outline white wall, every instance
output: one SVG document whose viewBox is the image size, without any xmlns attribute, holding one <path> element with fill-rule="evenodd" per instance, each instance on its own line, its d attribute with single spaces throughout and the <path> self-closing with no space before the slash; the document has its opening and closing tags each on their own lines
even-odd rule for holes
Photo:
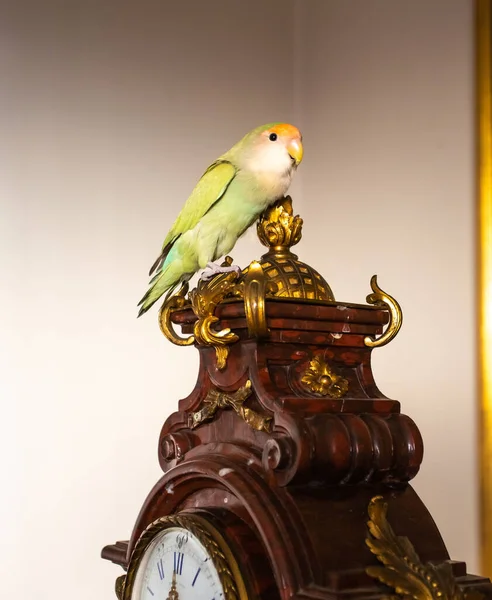
<svg viewBox="0 0 492 600">
<path fill-rule="evenodd" d="M 376 375 L 383 393 L 401 400 L 426 437 L 426 458 L 416 486 L 439 523 L 453 557 L 466 559 L 476 569 L 474 449 L 472 166 L 472 22 L 466 0 L 339 2 L 280 0 L 184 2 L 141 1 L 25 2 L 3 2 L 0 23 L 0 174 L 1 326 L 2 468 L 0 568 L 3 592 L 24 600 L 40 594 L 54 599 L 111 598 L 114 579 L 120 570 L 98 558 L 102 545 L 127 537 L 144 497 L 159 476 L 155 447 L 162 422 L 191 388 L 196 366 L 195 351 L 173 347 L 160 335 L 154 313 L 136 321 L 136 303 L 147 287 L 146 273 L 171 222 L 204 166 L 253 126 L 273 119 L 299 122 L 305 133 L 306 158 L 292 193 L 306 223 L 299 254 L 326 276 L 340 300 L 363 301 L 372 272 L 378 272 L 381 285 L 401 301 L 405 314 L 404 330 L 392 345 L 376 352 Z M 252 235 L 242 240 L 232 255 L 243 265 L 262 251 Z M 329 233 L 325 251 L 320 252 L 318 238 Z M 346 246 L 349 233 L 358 240 Z"/>
</svg>

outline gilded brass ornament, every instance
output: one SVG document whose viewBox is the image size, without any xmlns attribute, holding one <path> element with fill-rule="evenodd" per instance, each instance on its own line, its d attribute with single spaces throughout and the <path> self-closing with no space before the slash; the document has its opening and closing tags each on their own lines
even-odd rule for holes
<svg viewBox="0 0 492 600">
<path fill-rule="evenodd" d="M 387 519 L 387 511 L 388 507 L 382 496 L 375 496 L 370 502 L 368 509 L 369 518 L 368 525 L 369 533 L 366 539 L 366 543 L 371 551 L 384 566 L 373 566 L 366 569 L 367 574 L 395 590 L 396 594 L 389 597 L 395 599 L 400 597 L 418 600 L 480 600 L 485 597 L 477 591 L 463 591 L 457 584 L 453 574 L 451 565 L 447 562 L 439 564 L 422 563 L 413 546 L 407 537 L 396 536 Z"/>
<path fill-rule="evenodd" d="M 310 361 L 309 366 L 300 380 L 315 394 L 323 396 L 328 396 L 332 398 L 340 398 L 344 396 L 348 390 L 348 381 L 339 375 L 319 356 L 316 356 Z"/>
<path fill-rule="evenodd" d="M 218 369 L 222 369 L 226 366 L 226 362 L 229 351 L 228 346 L 240 338 L 228 328 L 217 331 L 212 327 L 220 320 L 214 314 L 216 306 L 233 293 L 236 288 L 239 276 L 236 272 L 220 273 L 209 280 L 200 279 L 196 288 L 188 293 L 189 301 L 184 297 L 188 289 L 188 284 L 183 284 L 178 292 L 166 299 L 161 309 L 159 319 L 162 332 L 174 344 L 184 346 L 194 343 L 201 345 L 214 347 L 216 351 Z M 198 320 L 194 323 L 194 334 L 186 338 L 179 337 L 173 329 L 171 318 L 173 312 L 190 304 Z M 227 256 L 221 266 L 232 266 L 232 258 Z"/>
<path fill-rule="evenodd" d="M 150 524 L 140 537 L 131 555 L 127 573 L 124 579 L 121 600 L 131 600 L 134 583 L 141 561 L 147 549 L 155 537 L 164 530 L 171 527 L 179 527 L 185 529 L 194 535 L 202 545 L 210 556 L 217 571 L 224 591 L 224 600 L 248 600 L 248 594 L 238 565 L 227 544 L 218 531 L 205 519 L 198 515 L 177 514 L 163 517 Z"/>
<path fill-rule="evenodd" d="M 217 275 L 209 280 L 200 279 L 196 288 L 191 291 L 189 295 L 193 310 L 198 319 L 194 325 L 194 336 L 197 343 L 206 346 L 213 346 L 216 351 L 218 369 L 222 369 L 226 366 L 226 362 L 229 351 L 228 345 L 235 342 L 240 338 L 228 328 L 217 331 L 211 327 L 220 320 L 214 314 L 217 305 L 230 295 L 237 284 L 238 276 L 237 272 L 230 272 Z M 233 261 L 231 257 L 227 256 L 222 266 L 231 266 Z"/>
<path fill-rule="evenodd" d="M 230 407 L 250 426 L 254 429 L 260 431 L 270 431 L 270 427 L 271 417 L 266 417 L 258 413 L 251 409 L 244 407 L 244 403 L 252 393 L 250 379 L 244 385 L 231 395 L 214 389 L 210 390 L 204 400 L 204 407 L 200 410 L 190 415 L 190 427 L 195 428 L 204 422 L 213 418 L 218 409 Z"/>
<path fill-rule="evenodd" d="M 294 216 L 291 197 L 287 196 L 268 208 L 261 216 L 257 225 L 257 232 L 261 243 L 270 249 L 259 261 L 269 286 L 267 290 L 267 297 L 293 298 L 317 301 L 334 301 L 334 296 L 328 284 L 315 269 L 300 261 L 296 255 L 291 252 L 290 248 L 301 240 L 303 221 L 298 215 Z"/>
<path fill-rule="evenodd" d="M 303 221 L 299 215 L 293 216 L 292 200 L 290 196 L 287 196 L 266 209 L 260 218 L 257 224 L 257 230 L 258 236 L 262 244 L 269 248 L 289 248 L 297 244 L 300 240 L 302 236 L 302 229 Z"/>
<path fill-rule="evenodd" d="M 183 346 L 187 346 L 193 344 L 195 340 L 193 335 L 183 338 L 176 333 L 171 322 L 171 316 L 174 311 L 190 305 L 189 300 L 185 297 L 189 287 L 188 282 L 182 284 L 179 290 L 173 295 L 167 297 L 162 306 L 159 313 L 159 324 L 162 332 L 166 338 L 176 345 Z"/>
<path fill-rule="evenodd" d="M 399 304 L 395 299 L 380 288 L 377 283 L 377 275 L 373 275 L 370 283 L 373 293 L 367 296 L 366 301 L 370 304 L 377 306 L 388 308 L 390 312 L 390 322 L 385 332 L 378 339 L 374 339 L 369 336 L 364 337 L 364 344 L 369 347 L 374 348 L 384 346 L 394 339 L 401 327 L 403 317 L 401 308 Z"/>
<path fill-rule="evenodd" d="M 266 318 L 265 298 L 267 291 L 267 280 L 260 263 L 253 261 L 249 267 L 245 277 L 243 291 L 246 318 L 247 322 L 249 335 L 260 339 L 266 337 L 268 333 Z"/>
</svg>

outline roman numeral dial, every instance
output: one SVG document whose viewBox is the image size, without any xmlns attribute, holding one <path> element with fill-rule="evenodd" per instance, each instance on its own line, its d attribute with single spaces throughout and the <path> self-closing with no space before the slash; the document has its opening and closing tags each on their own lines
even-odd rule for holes
<svg viewBox="0 0 492 600">
<path fill-rule="evenodd" d="M 131 600 L 226 600 L 220 577 L 213 560 L 204 546 L 196 536 L 188 530 L 178 527 L 168 527 L 156 536 L 148 547 L 141 564 L 131 595 Z"/>
</svg>

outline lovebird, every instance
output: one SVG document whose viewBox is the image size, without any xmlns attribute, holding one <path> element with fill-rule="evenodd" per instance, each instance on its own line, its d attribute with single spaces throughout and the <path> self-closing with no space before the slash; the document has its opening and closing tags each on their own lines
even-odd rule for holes
<svg viewBox="0 0 492 600">
<path fill-rule="evenodd" d="M 230 252 L 238 239 L 259 217 L 266 208 L 285 195 L 295 172 L 303 157 L 302 135 L 295 126 L 284 123 L 271 123 L 253 129 L 231 148 L 208 167 L 196 185 L 164 240 L 161 253 L 150 269 L 149 275 L 153 275 L 147 292 L 139 303 L 140 309 L 138 316 L 142 315 L 166 292 L 171 293 L 179 283 L 187 281 L 199 270 L 208 267 L 208 276 L 238 268 L 213 265 L 214 261 Z"/>
</svg>

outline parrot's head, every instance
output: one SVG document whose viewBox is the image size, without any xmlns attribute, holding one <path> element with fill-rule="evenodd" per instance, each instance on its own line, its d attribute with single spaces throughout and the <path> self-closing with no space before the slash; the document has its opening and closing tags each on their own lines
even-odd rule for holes
<svg viewBox="0 0 492 600">
<path fill-rule="evenodd" d="M 303 154 L 302 136 L 300 132 L 295 126 L 284 123 L 273 123 L 256 128 L 252 131 L 242 140 L 249 167 L 257 171 L 266 171 L 280 175 L 294 171 L 302 160 Z"/>
</svg>

